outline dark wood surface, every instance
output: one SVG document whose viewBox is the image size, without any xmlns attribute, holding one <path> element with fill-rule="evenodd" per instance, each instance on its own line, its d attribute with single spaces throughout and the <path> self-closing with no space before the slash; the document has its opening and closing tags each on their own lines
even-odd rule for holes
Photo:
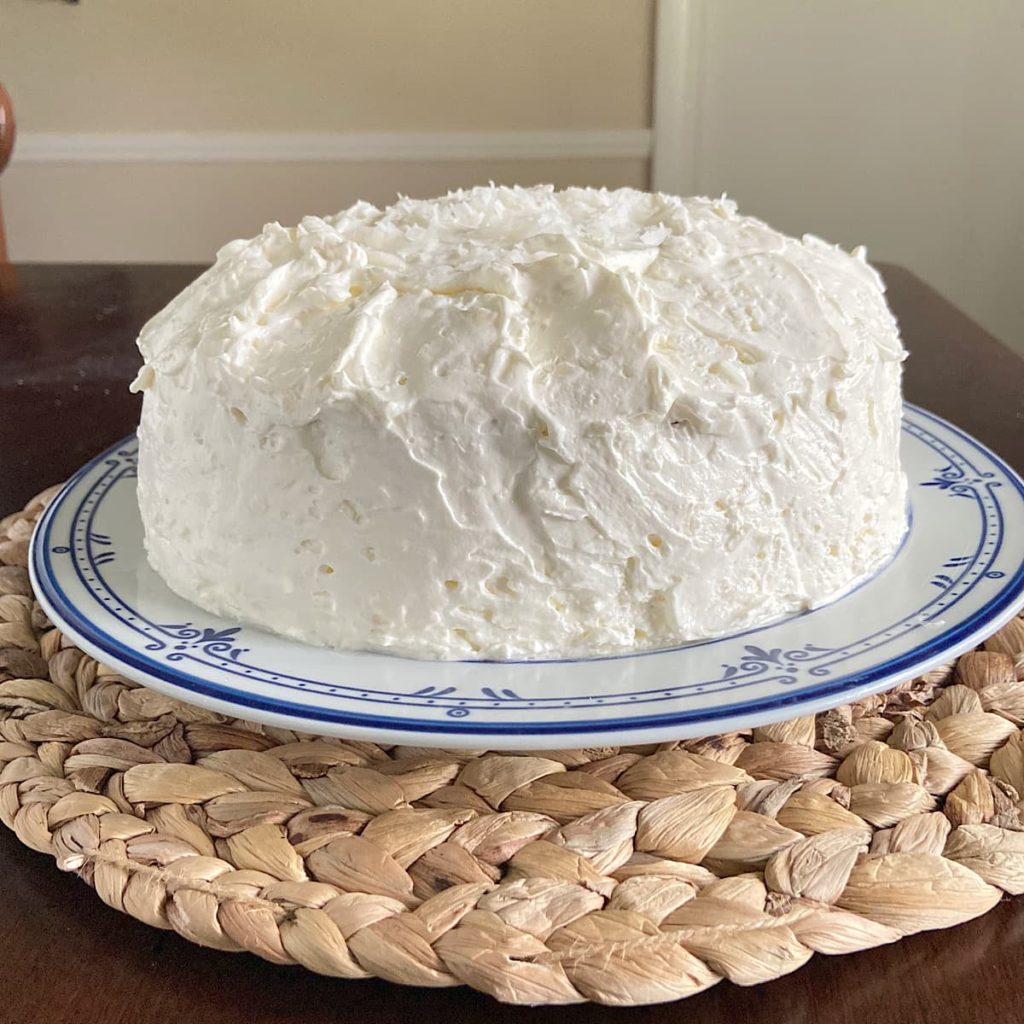
<svg viewBox="0 0 1024 1024">
<path fill-rule="evenodd" d="M 477 1021 L 596 1022 L 615 1018 L 639 1022 L 882 1024 L 999 1024 L 1024 1018 L 1024 900 L 1006 900 L 988 915 L 951 931 L 925 933 L 870 952 L 835 958 L 816 956 L 801 971 L 768 985 L 746 990 L 724 983 L 682 1004 L 618 1011 L 589 1006 L 528 1010 L 504 1007 L 467 990 L 407 990 L 375 981 L 347 982 L 317 977 L 298 968 L 273 967 L 247 954 L 231 955 L 199 948 L 172 934 L 154 930 L 104 906 L 86 885 L 58 871 L 51 858 L 28 850 L 0 827 L 0 1024 L 217 1024 L 446 1021 L 470 1024 Z M 139 363 L 133 342 L 141 325 L 199 271 L 185 266 L 25 266 L 0 281 L 0 512 L 12 511 L 45 486 L 64 478 L 92 455 L 133 430 L 139 401 L 125 390 Z M 1018 470 L 1024 468 L 1024 362 L 906 270 L 882 267 L 911 357 L 906 368 L 906 397 L 957 423 L 993 448 Z"/>
</svg>

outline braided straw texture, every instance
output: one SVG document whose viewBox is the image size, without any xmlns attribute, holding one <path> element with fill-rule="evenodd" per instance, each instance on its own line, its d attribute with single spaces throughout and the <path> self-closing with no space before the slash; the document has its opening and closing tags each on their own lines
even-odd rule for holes
<svg viewBox="0 0 1024 1024">
<path fill-rule="evenodd" d="M 1024 619 L 1017 619 L 958 662 L 876 697 L 817 716 L 683 743 L 502 754 L 379 745 L 300 735 L 203 711 L 142 688 L 83 654 L 52 626 L 33 599 L 26 567 L 30 533 L 52 490 L 0 523 L 0 818 L 23 842 L 84 879 L 108 905 L 194 942 L 344 978 L 376 977 L 417 987 L 468 985 L 509 1003 L 645 1004 L 687 997 L 722 980 L 750 986 L 790 973 L 817 953 L 848 953 L 972 919 L 1024 885 Z"/>
</svg>

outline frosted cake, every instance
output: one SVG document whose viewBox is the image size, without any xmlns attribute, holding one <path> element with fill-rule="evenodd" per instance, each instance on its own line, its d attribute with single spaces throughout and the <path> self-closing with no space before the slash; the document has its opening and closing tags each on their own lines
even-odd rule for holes
<svg viewBox="0 0 1024 1024">
<path fill-rule="evenodd" d="M 899 458 L 903 348 L 879 278 L 859 250 L 849 254 L 814 237 L 789 238 L 721 200 L 604 190 L 490 187 L 376 208 L 366 203 L 225 246 L 215 264 L 146 325 L 138 342 L 145 362 L 134 386 L 143 392 L 138 491 L 149 561 L 174 591 L 208 611 L 316 644 L 442 659 L 577 657 L 658 647 L 731 632 L 826 602 L 878 567 L 896 548 L 905 529 L 905 482 Z"/>
</svg>

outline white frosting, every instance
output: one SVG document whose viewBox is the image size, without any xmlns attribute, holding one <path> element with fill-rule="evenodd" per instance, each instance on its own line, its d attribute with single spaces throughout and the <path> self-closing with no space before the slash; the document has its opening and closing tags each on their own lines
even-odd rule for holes
<svg viewBox="0 0 1024 1024">
<path fill-rule="evenodd" d="M 259 237 L 223 247 L 214 265 L 145 326 L 138 343 L 146 361 L 135 386 L 146 391 L 140 430 L 139 498 L 150 562 L 174 590 L 207 610 L 315 643 L 443 658 L 572 656 L 666 645 L 742 628 L 831 599 L 891 555 L 905 528 L 905 483 L 899 463 L 901 344 L 878 277 L 859 250 L 851 256 L 811 236 L 798 241 L 738 213 L 729 200 L 544 187 L 476 189 L 429 201 L 404 199 L 383 211 L 362 202 L 331 218 L 306 217 L 296 229 L 270 224 Z"/>
</svg>

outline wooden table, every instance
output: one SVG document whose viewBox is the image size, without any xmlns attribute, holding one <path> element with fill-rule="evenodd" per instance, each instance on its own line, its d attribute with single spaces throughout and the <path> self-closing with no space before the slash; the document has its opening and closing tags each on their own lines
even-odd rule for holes
<svg viewBox="0 0 1024 1024">
<path fill-rule="evenodd" d="M 1005 901 L 986 916 L 952 931 L 924 933 L 866 953 L 834 958 L 818 956 L 799 972 L 768 985 L 746 990 L 724 983 L 684 1003 L 619 1012 L 591 1006 L 530 1010 L 504 1007 L 468 990 L 408 990 L 378 982 L 342 982 L 236 955 L 198 948 L 171 933 L 154 930 L 106 907 L 81 881 L 56 870 L 52 859 L 24 848 L 6 829 L 0 829 L 0 1024 L 252 1024 L 345 1022 L 476 1021 L 595 1022 L 616 1019 L 645 1022 L 882 1024 L 954 1024 L 1019 1020 L 1024 1010 L 1024 900 Z M 133 430 L 139 401 L 125 389 L 139 362 L 133 342 L 141 325 L 199 271 L 191 266 L 51 266 L 16 267 L 16 289 L 6 284 L 0 296 L 0 511 L 12 511 L 44 487 L 67 476 L 89 457 Z M 951 419 L 995 449 L 1018 470 L 1024 468 L 1024 362 L 904 269 L 885 266 L 890 298 L 912 356 L 906 370 L 906 397 Z"/>
</svg>

